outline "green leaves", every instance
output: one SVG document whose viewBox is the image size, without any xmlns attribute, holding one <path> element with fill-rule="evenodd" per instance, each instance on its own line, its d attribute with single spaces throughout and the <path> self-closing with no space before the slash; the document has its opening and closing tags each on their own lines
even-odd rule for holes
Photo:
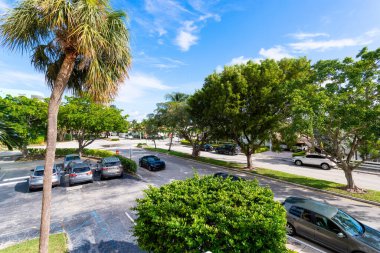
<svg viewBox="0 0 380 253">
<path fill-rule="evenodd" d="M 184 181 L 176 181 L 158 188 L 151 187 L 145 191 L 145 197 L 139 200 L 136 208 L 138 215 L 137 224 L 134 228 L 134 234 L 138 239 L 139 246 L 148 251 L 157 252 L 203 252 L 207 251 L 216 252 L 285 252 L 286 237 L 284 228 L 286 223 L 285 211 L 279 203 L 273 200 L 273 194 L 269 188 L 259 187 L 257 181 L 232 181 L 228 179 L 215 178 L 210 176 L 202 177 L 195 175 L 195 177 Z"/>
</svg>

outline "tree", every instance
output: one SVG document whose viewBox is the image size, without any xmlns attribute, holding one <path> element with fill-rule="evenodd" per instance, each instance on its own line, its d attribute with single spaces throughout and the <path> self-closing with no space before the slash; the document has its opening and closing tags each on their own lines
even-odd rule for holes
<svg viewBox="0 0 380 253">
<path fill-rule="evenodd" d="M 22 141 L 21 139 L 14 129 L 6 125 L 4 122 L 0 121 L 0 144 L 5 145 L 9 150 L 13 150 L 13 148 L 21 146 Z"/>
<path fill-rule="evenodd" d="M 0 118 L 4 124 L 13 129 L 17 133 L 18 139 L 18 146 L 22 151 L 23 155 L 26 156 L 28 151 L 27 146 L 36 139 L 41 136 L 45 137 L 46 135 L 47 104 L 45 101 L 41 101 L 35 98 L 31 99 L 23 96 L 17 97 L 7 96 L 4 98 L 0 98 Z"/>
<path fill-rule="evenodd" d="M 155 114 L 152 113 L 147 115 L 147 119 L 144 119 L 142 123 L 141 124 L 143 128 L 147 139 L 151 139 L 154 143 L 155 150 L 157 148 L 156 145 L 156 139 L 160 138 L 159 137 L 160 132 L 164 129 L 163 128 Z"/>
<path fill-rule="evenodd" d="M 59 126 L 69 130 L 76 138 L 78 142 L 79 153 L 81 154 L 84 148 L 91 144 L 105 132 L 125 132 L 128 127 L 128 121 L 126 120 L 128 116 L 122 116 L 122 111 L 116 108 L 92 102 L 88 97 L 79 98 L 73 97 L 66 97 L 67 102 L 60 108 L 59 115 Z"/>
<path fill-rule="evenodd" d="M 203 88 L 194 94 L 194 100 L 192 108 L 200 106 L 205 109 L 199 111 L 198 116 L 208 120 L 211 127 L 211 132 L 216 136 L 229 138 L 234 140 L 241 148 L 247 158 L 247 166 L 250 170 L 252 167 L 251 155 L 267 140 L 278 130 L 284 120 L 289 116 L 291 96 L 291 90 L 299 86 L 303 86 L 310 76 L 310 64 L 308 60 L 304 58 L 298 59 L 283 59 L 277 62 L 269 59 L 256 63 L 250 61 L 246 64 L 225 67 L 222 73 L 214 73 L 206 78 Z"/>
<path fill-rule="evenodd" d="M 178 92 L 172 92 L 174 93 L 167 94 L 165 95 L 165 99 L 169 101 L 170 102 L 185 102 L 189 97 L 189 95 L 184 93 Z"/>
<path fill-rule="evenodd" d="M 286 252 L 286 235 L 285 231 L 286 219 L 286 212 L 279 202 L 274 200 L 272 191 L 267 187 L 259 187 L 257 180 L 244 180 L 233 181 L 229 178 L 225 179 L 210 176 L 202 177 L 197 175 L 193 178 L 175 181 L 157 188 L 151 187 L 145 191 L 145 197 L 137 200 L 137 205 L 135 209 L 138 213 L 133 233 L 137 238 L 138 245 L 148 252 L 279 252 Z"/>
<path fill-rule="evenodd" d="M 129 34 L 123 20 L 125 13 L 112 10 L 108 0 L 78 0 L 74 1 L 62 0 L 22 0 L 15 8 L 8 11 L 2 19 L 0 30 L 3 40 L 3 44 L 12 49 L 18 49 L 24 52 L 31 52 L 32 62 L 36 69 L 45 73 L 46 80 L 52 91 L 49 102 L 48 111 L 48 124 L 44 184 L 41 218 L 41 226 L 39 252 L 47 252 L 50 226 L 51 182 L 52 169 L 54 162 L 57 133 L 57 115 L 63 92 L 67 89 L 72 89 L 76 95 L 86 93 L 97 101 L 107 101 L 116 95 L 119 86 L 126 77 L 131 61 L 129 46 Z"/>
<path fill-rule="evenodd" d="M 379 152 L 378 145 L 380 138 L 380 63 L 380 48 L 372 52 L 365 48 L 357 55 L 357 62 L 350 58 L 342 60 L 323 60 L 316 63 L 313 67 L 314 73 L 314 83 L 309 85 L 306 89 L 298 90 L 294 93 L 293 124 L 299 133 L 309 137 L 312 144 L 318 148 L 332 160 L 337 161 L 337 166 L 344 171 L 347 182 L 346 190 L 357 192 L 362 191 L 355 184 L 352 173 L 364 160 L 377 156 Z M 362 155 L 362 161 L 354 161 L 355 155 L 359 151 Z"/>
</svg>

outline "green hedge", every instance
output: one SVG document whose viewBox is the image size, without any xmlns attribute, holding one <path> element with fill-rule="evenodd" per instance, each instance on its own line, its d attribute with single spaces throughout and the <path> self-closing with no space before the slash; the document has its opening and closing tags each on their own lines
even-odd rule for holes
<svg viewBox="0 0 380 253">
<path fill-rule="evenodd" d="M 115 152 L 104 150 L 88 149 L 84 149 L 83 151 L 83 155 L 85 156 L 89 156 L 97 158 L 102 158 L 111 156 L 115 156 L 119 158 L 123 166 L 125 172 L 130 173 L 135 173 L 137 170 L 137 165 L 134 161 L 119 155 L 115 155 Z M 62 157 L 66 155 L 78 153 L 78 149 L 72 148 L 57 148 L 56 151 L 56 157 Z M 34 156 L 44 156 L 45 154 L 45 149 L 28 149 L 29 155 Z"/>
<path fill-rule="evenodd" d="M 138 143 L 136 146 L 140 148 L 144 147 L 145 146 L 149 146 L 145 143 Z"/>
<path fill-rule="evenodd" d="M 186 140 L 181 140 L 180 142 L 182 145 L 191 146 L 190 142 Z"/>
<path fill-rule="evenodd" d="M 292 157 L 298 156 L 302 156 L 306 155 L 306 151 L 299 151 L 301 152 L 296 152 L 292 154 Z"/>
<path fill-rule="evenodd" d="M 287 251 L 285 246 L 286 240 L 285 226 L 286 222 L 286 212 L 280 203 L 274 200 L 272 191 L 267 187 L 259 187 L 257 180 L 235 181 L 228 179 L 216 178 L 212 176 L 200 177 L 196 174 L 195 177 L 185 180 L 174 181 L 159 188 L 151 187 L 145 191 L 145 197 L 137 200 L 137 205 L 134 209 L 138 212 L 133 232 L 137 239 L 138 245 L 143 249 L 149 252 L 203 252 L 210 251 L 214 253 L 221 252 L 265 252 L 282 253 Z"/>
</svg>

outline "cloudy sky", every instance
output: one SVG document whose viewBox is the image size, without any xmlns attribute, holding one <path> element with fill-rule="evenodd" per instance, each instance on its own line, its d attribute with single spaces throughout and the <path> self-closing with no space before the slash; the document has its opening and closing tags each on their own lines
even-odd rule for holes
<svg viewBox="0 0 380 253">
<path fill-rule="evenodd" d="M 316 1 L 286 0 L 167 0 L 114 0 L 110 2 L 114 8 L 124 10 L 128 15 L 127 23 L 130 33 L 133 63 L 129 79 L 125 81 L 114 103 L 133 119 L 141 120 L 145 115 L 153 111 L 156 103 L 163 101 L 165 94 L 178 91 L 191 94 L 197 89 L 201 88 L 205 77 L 215 71 L 219 71 L 226 65 L 242 63 L 251 59 L 256 61 L 266 58 L 280 59 L 284 57 L 295 57 L 306 56 L 314 61 L 321 59 L 342 58 L 346 56 L 355 56 L 362 47 L 367 46 L 372 50 L 380 46 L 380 0 L 320 0 Z M 49 91 L 44 82 L 43 74 L 36 72 L 31 65 L 29 55 L 11 51 L 0 46 L 0 88 L 25 90 L 42 92 L 45 96 L 49 96 Z M 0 0 L 0 13 L 13 6 L 16 1 Z"/>
</svg>

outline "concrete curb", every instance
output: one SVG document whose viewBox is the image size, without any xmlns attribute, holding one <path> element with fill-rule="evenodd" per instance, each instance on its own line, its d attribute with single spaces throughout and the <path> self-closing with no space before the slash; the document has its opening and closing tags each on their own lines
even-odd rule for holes
<svg viewBox="0 0 380 253">
<path fill-rule="evenodd" d="M 380 203 L 375 202 L 345 195 L 320 189 L 315 188 L 290 182 L 283 180 L 265 176 L 248 171 L 236 169 L 208 163 L 191 159 L 181 157 L 168 154 L 155 151 L 154 152 L 165 155 L 179 158 L 181 159 L 195 162 L 210 165 L 227 170 L 238 172 L 242 172 L 253 175 L 257 177 L 259 177 L 267 179 L 272 180 L 291 185 L 303 188 L 310 190 L 321 192 L 327 194 L 333 195 L 353 200 L 364 203 L 373 205 L 378 206 L 380 207 Z"/>
</svg>

